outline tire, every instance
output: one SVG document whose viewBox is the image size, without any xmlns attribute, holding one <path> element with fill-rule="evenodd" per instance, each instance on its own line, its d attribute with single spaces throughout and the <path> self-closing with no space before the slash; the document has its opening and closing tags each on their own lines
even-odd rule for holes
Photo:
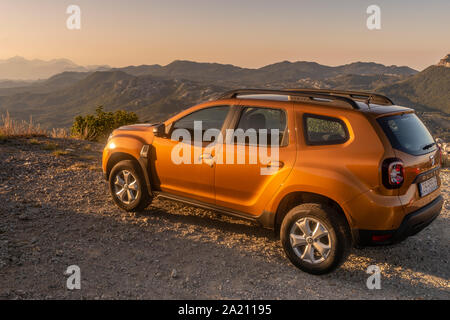
<svg viewBox="0 0 450 320">
<path fill-rule="evenodd" d="M 144 179 L 141 170 L 135 162 L 130 160 L 124 160 L 116 164 L 111 171 L 109 178 L 109 187 L 111 195 L 115 203 L 123 210 L 130 212 L 142 211 L 151 203 L 152 199 L 149 193 Z"/>
<path fill-rule="evenodd" d="M 287 213 L 282 222 L 280 238 L 285 252 L 289 260 L 298 268 L 310 274 L 319 275 L 328 273 L 332 271 L 345 261 L 350 251 L 351 245 L 351 239 L 349 229 L 344 216 L 333 208 L 323 204 L 308 203 L 294 207 Z"/>
</svg>

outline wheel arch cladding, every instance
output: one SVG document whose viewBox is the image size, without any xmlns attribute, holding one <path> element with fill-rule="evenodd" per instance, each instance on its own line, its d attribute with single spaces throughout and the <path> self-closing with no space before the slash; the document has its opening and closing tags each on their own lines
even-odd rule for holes
<svg viewBox="0 0 450 320">
<path fill-rule="evenodd" d="M 323 204 L 335 209 L 338 214 L 342 215 L 350 228 L 349 222 L 345 213 L 341 206 L 334 200 L 330 198 L 323 195 L 309 192 L 297 191 L 299 192 L 292 192 L 284 196 L 278 205 L 274 219 L 274 228 L 276 233 L 279 234 L 280 229 L 283 219 L 290 209 L 298 205 L 306 203 L 314 203 Z"/>
<path fill-rule="evenodd" d="M 108 179 L 112 169 L 115 165 L 121 161 L 126 160 L 130 160 L 134 162 L 139 166 L 139 163 L 137 159 L 132 155 L 127 153 L 121 152 L 114 152 L 109 158 L 107 164 L 106 176 Z"/>
</svg>

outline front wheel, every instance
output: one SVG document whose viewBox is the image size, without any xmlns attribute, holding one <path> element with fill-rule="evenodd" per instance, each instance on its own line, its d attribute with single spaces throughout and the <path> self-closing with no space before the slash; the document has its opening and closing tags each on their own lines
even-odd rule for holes
<svg viewBox="0 0 450 320">
<path fill-rule="evenodd" d="M 302 270 L 309 273 L 318 275 L 330 272 L 339 266 L 345 259 L 350 251 L 351 243 L 347 225 L 345 220 L 340 213 L 328 206 L 320 204 L 309 203 L 297 206 L 291 209 L 286 215 L 282 223 L 280 237 L 285 252 L 290 261 L 297 267 Z"/>
<path fill-rule="evenodd" d="M 151 198 L 146 187 L 145 181 L 140 173 L 140 170 L 135 162 L 128 160 L 124 160 L 116 164 L 111 171 L 109 178 L 109 189 L 115 203 L 124 210 L 131 212 L 144 210 L 151 202 Z"/>
</svg>

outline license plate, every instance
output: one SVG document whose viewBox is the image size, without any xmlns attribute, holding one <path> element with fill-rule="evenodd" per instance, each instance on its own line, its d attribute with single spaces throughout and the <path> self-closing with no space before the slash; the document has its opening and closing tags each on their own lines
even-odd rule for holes
<svg viewBox="0 0 450 320">
<path fill-rule="evenodd" d="M 419 184 L 419 192 L 421 197 L 423 197 L 431 193 L 437 189 L 438 188 L 438 184 L 437 177 L 435 176 Z"/>
</svg>

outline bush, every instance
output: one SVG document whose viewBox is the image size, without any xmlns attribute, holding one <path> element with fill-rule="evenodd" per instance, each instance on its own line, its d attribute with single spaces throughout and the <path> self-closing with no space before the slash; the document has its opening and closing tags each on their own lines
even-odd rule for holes
<svg viewBox="0 0 450 320">
<path fill-rule="evenodd" d="M 138 116 L 133 112 L 127 112 L 123 110 L 119 110 L 114 112 L 107 112 L 103 111 L 103 107 L 100 106 L 96 108 L 95 115 L 80 116 L 76 117 L 71 129 L 71 132 L 74 137 L 85 140 L 96 141 L 104 139 L 115 129 L 122 126 L 139 122 L 138 121 Z"/>
</svg>

